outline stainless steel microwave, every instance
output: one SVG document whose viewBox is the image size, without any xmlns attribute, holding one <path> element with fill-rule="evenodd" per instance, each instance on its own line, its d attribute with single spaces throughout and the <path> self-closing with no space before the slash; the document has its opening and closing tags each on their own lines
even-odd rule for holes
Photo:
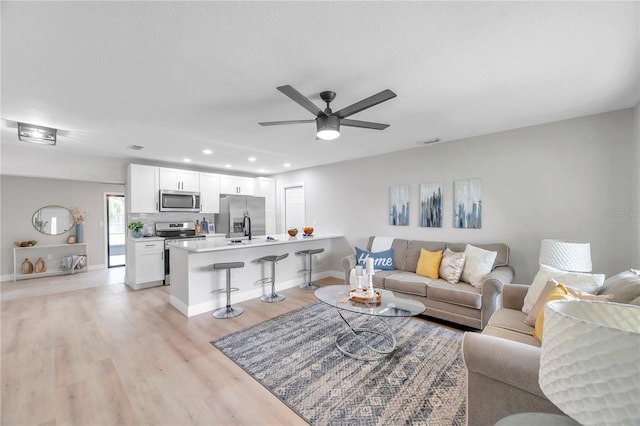
<svg viewBox="0 0 640 426">
<path fill-rule="evenodd" d="M 201 196 L 199 192 L 174 191 L 166 190 L 160 190 L 159 198 L 160 212 L 201 212 Z"/>
</svg>

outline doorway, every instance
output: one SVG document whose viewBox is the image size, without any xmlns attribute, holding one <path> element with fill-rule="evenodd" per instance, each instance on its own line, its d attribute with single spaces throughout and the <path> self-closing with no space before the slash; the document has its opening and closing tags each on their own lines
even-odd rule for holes
<svg viewBox="0 0 640 426">
<path fill-rule="evenodd" d="M 117 267 L 125 266 L 125 237 L 126 239 L 125 200 L 124 195 L 120 194 L 107 194 L 106 198 L 107 238 L 107 256 L 108 268 Z"/>
<path fill-rule="evenodd" d="M 283 214 L 284 232 L 291 228 L 297 228 L 300 232 L 305 225 L 305 201 L 304 184 L 292 184 L 283 187 L 283 206 L 284 204 Z"/>
</svg>

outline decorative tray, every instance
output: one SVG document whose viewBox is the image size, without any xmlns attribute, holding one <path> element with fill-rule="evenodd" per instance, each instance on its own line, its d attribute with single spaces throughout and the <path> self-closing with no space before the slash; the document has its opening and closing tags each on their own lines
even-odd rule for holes
<svg viewBox="0 0 640 426">
<path fill-rule="evenodd" d="M 357 290 L 351 290 L 349 294 L 349 299 L 359 303 L 373 304 L 380 305 L 381 303 L 381 293 L 375 290 L 373 295 L 364 291 L 355 289 Z"/>
</svg>

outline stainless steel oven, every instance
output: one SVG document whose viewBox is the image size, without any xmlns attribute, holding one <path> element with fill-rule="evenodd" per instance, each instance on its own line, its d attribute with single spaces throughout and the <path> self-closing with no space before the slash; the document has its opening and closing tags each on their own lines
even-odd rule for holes
<svg viewBox="0 0 640 426">
<path fill-rule="evenodd" d="M 163 223 L 155 223 L 156 235 L 160 237 L 164 237 L 165 254 L 164 258 L 165 264 L 165 274 L 164 285 L 170 285 L 170 246 L 175 243 L 186 241 L 206 240 L 206 236 L 195 234 L 195 222 L 161 222 Z"/>
</svg>

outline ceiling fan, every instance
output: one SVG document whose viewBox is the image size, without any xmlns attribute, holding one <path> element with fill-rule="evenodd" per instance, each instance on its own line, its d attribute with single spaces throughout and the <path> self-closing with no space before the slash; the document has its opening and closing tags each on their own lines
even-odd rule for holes
<svg viewBox="0 0 640 426">
<path fill-rule="evenodd" d="M 317 128 L 317 138 L 324 140 L 333 140 L 340 136 L 340 126 L 358 127 L 379 130 L 383 130 L 390 125 L 384 124 L 379 123 L 347 119 L 347 117 L 397 96 L 393 91 L 387 89 L 335 112 L 331 111 L 330 104 L 335 98 L 336 93 L 332 91 L 324 91 L 320 93 L 321 99 L 326 103 L 326 107 L 324 111 L 290 85 L 277 87 L 277 89 L 317 117 L 315 119 L 303 120 L 296 120 L 269 122 L 261 122 L 260 125 L 265 126 L 306 123 L 311 123 L 316 122 Z"/>
</svg>

